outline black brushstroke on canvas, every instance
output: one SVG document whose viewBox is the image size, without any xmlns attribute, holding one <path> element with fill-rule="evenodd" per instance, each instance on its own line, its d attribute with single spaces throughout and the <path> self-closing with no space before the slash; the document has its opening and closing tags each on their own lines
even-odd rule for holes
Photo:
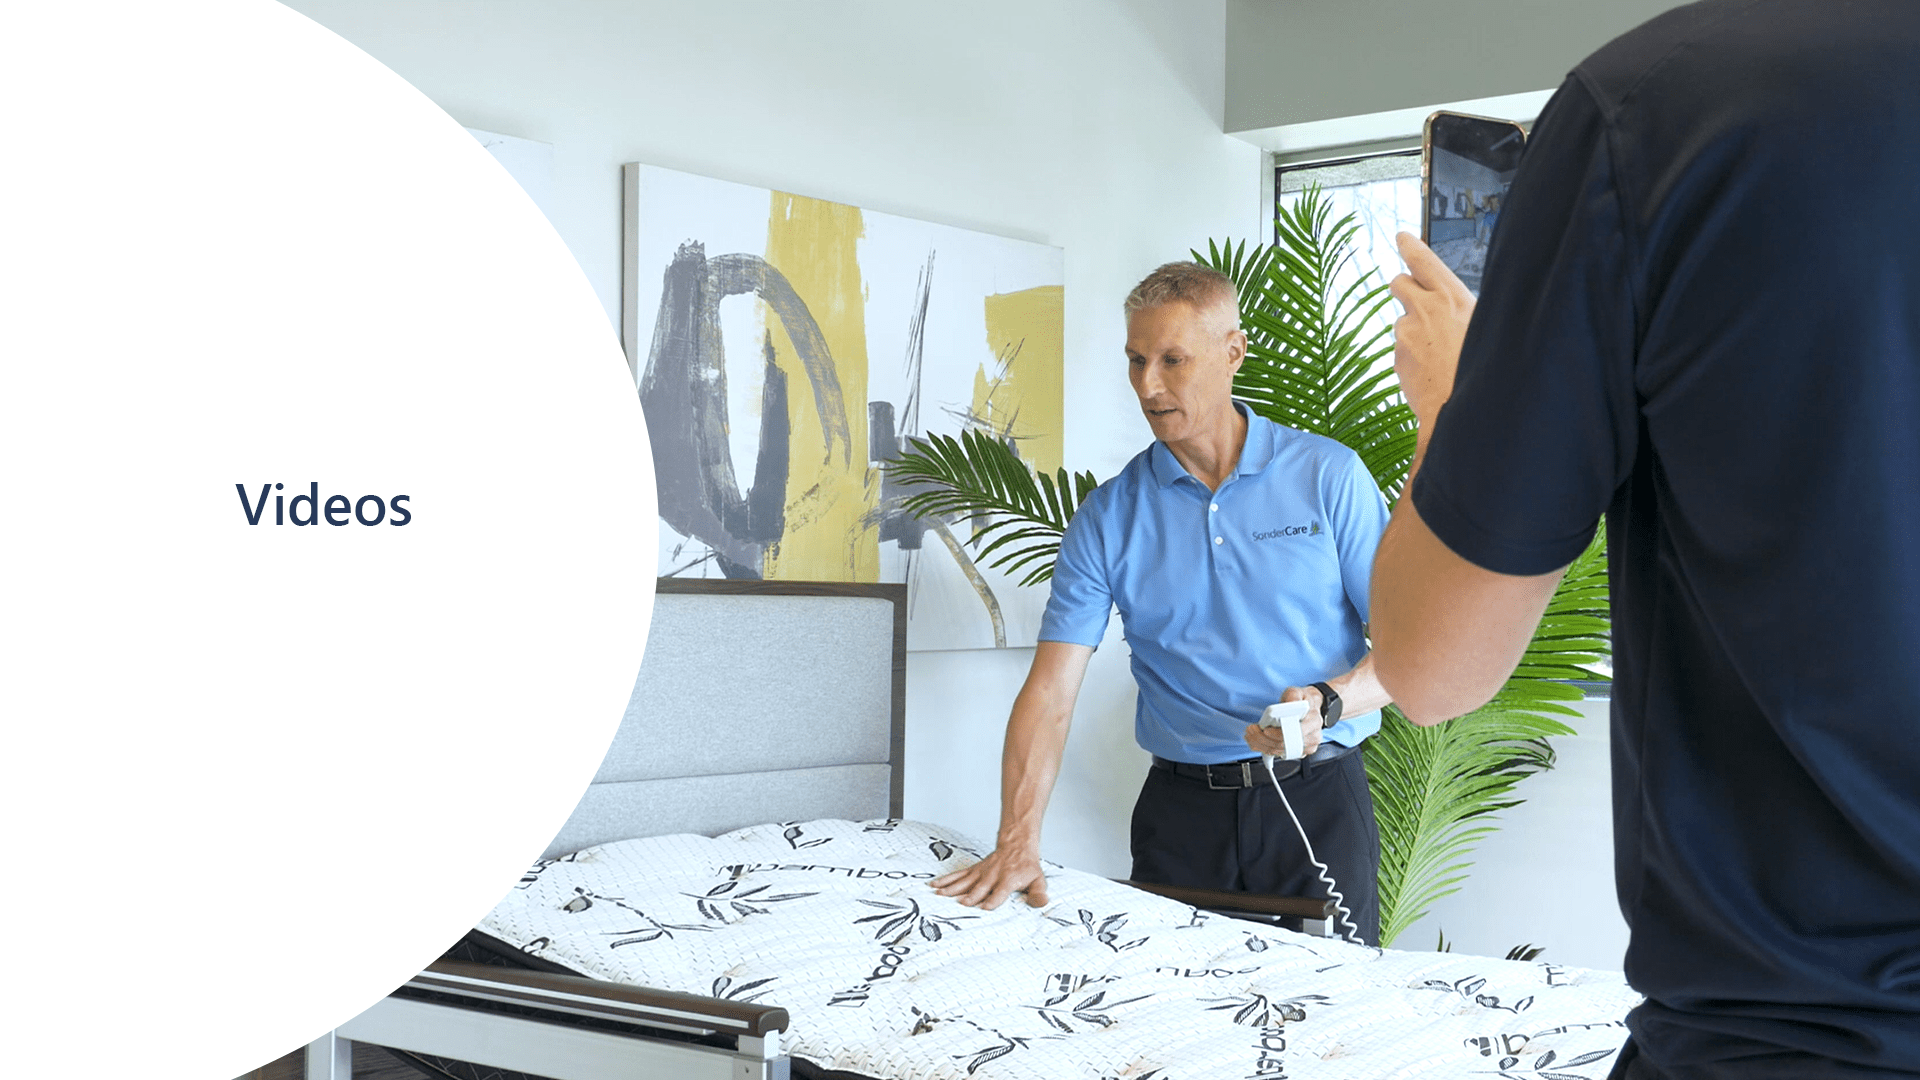
<svg viewBox="0 0 1920 1080">
<path fill-rule="evenodd" d="M 937 252 L 931 250 L 918 279 L 917 296 L 909 326 L 904 368 L 907 389 L 906 403 L 897 417 L 893 402 L 869 401 L 869 459 L 882 466 L 880 499 L 869 523 L 878 525 L 880 542 L 895 540 L 903 551 L 919 552 L 928 523 L 903 509 L 901 503 L 918 485 L 885 468 L 903 452 L 905 440 L 919 435 L 919 413 L 925 341 L 925 321 L 930 301 L 933 267 Z"/>
<path fill-rule="evenodd" d="M 729 446 L 725 351 L 719 321 L 719 304 L 727 296 L 755 293 L 780 319 L 813 389 L 826 459 L 851 463 L 851 431 L 833 359 L 815 320 L 784 275 L 755 254 L 733 254 L 707 257 L 702 243 L 681 244 L 665 272 L 661 303 L 640 394 L 652 444 L 662 518 L 674 529 L 711 547 L 724 574 L 733 578 L 760 578 L 764 552 L 784 533 L 789 447 L 787 378 L 775 363 L 771 339 L 764 344 L 765 372 L 759 444 L 752 484 L 741 495 Z"/>
</svg>

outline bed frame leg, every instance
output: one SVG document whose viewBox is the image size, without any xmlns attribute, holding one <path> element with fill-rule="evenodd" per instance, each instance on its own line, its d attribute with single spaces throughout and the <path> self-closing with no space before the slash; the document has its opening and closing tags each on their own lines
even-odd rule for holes
<svg viewBox="0 0 1920 1080">
<path fill-rule="evenodd" d="M 734 1058 L 731 1080 L 790 1080 L 790 1058 L 780 1054 L 780 1032 L 775 1031 L 762 1038 L 742 1036 L 738 1041 L 739 1054 Z"/>
<path fill-rule="evenodd" d="M 350 1040 L 340 1037 L 333 1031 L 329 1031 L 306 1047 L 306 1080 L 352 1080 L 352 1044 Z"/>
</svg>

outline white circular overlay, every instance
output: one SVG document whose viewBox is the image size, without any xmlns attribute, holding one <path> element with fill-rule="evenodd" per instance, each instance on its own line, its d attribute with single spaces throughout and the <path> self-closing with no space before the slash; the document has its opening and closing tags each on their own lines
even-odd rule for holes
<svg viewBox="0 0 1920 1080">
<path fill-rule="evenodd" d="M 431 961 L 501 898 L 557 831 L 593 774 L 631 693 L 651 609 L 656 537 L 651 460 L 634 389 L 609 322 L 575 261 L 529 199 L 456 122 L 388 70 L 326 30 L 268 0 L 67 1 L 0 8 L 0 141 L 0 491 L 3 495 L 0 806 L 7 870 L 0 907 L 10 987 L 2 1073 L 226 1080 L 292 1050 L 362 1010 Z"/>
</svg>

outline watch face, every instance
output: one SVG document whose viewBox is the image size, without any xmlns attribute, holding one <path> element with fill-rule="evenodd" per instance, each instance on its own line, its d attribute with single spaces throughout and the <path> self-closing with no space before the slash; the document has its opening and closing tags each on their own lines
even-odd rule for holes
<svg viewBox="0 0 1920 1080">
<path fill-rule="evenodd" d="M 1323 730 L 1332 726 L 1339 721 L 1342 709 L 1342 700 L 1327 684 L 1314 684 L 1314 688 L 1322 694 L 1322 706 L 1320 712 L 1323 724 Z"/>
</svg>

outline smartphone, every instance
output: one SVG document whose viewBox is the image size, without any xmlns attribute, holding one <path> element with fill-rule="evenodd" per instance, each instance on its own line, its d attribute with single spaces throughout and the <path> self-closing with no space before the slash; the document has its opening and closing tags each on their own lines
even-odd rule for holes
<svg viewBox="0 0 1920 1080">
<path fill-rule="evenodd" d="M 1487 249 L 1524 147 L 1525 129 L 1513 121 L 1441 111 L 1426 118 L 1422 142 L 1422 238 L 1477 298 Z"/>
</svg>

